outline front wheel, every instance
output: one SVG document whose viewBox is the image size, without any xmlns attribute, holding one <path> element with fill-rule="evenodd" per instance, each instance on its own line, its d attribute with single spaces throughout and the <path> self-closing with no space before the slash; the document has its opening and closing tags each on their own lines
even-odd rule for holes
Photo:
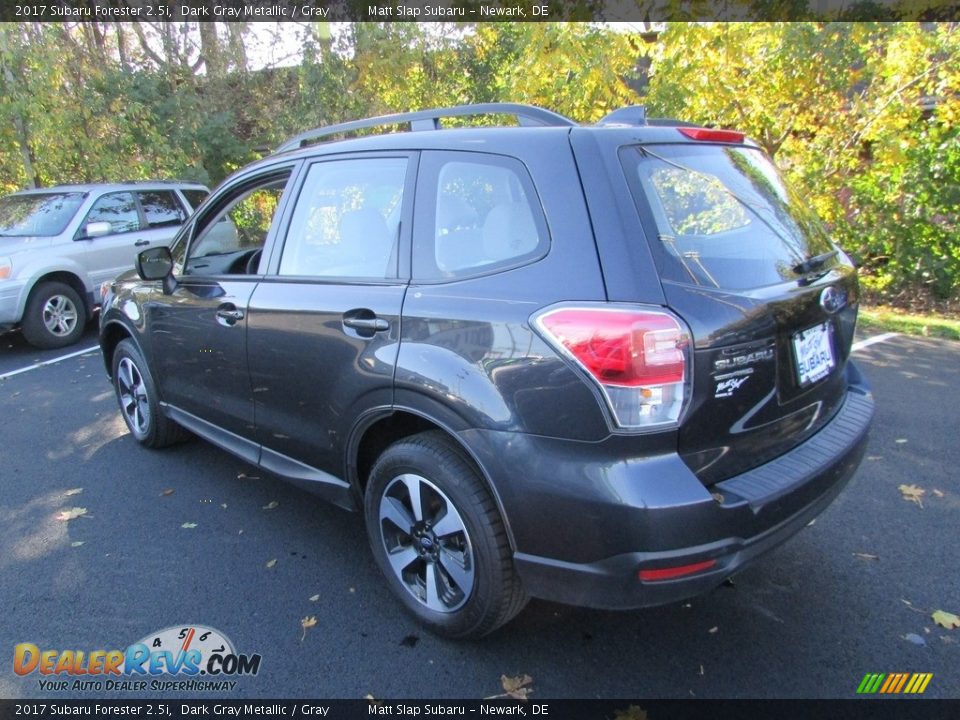
<svg viewBox="0 0 960 720">
<path fill-rule="evenodd" d="M 432 631 L 448 637 L 465 638 L 486 635 L 510 620 L 525 604 L 526 598 L 514 568 L 509 544 L 499 511 L 473 465 L 464 457 L 459 448 L 439 432 L 425 432 L 390 445 L 372 468 L 365 496 L 365 519 L 372 552 L 390 587 L 407 609 Z"/>
<path fill-rule="evenodd" d="M 33 346 L 45 349 L 58 348 L 75 343 L 82 335 L 86 322 L 86 307 L 77 292 L 69 285 L 59 282 L 44 282 L 32 290 L 26 306 L 21 325 L 24 337 Z"/>
<path fill-rule="evenodd" d="M 128 338 L 118 344 L 113 357 L 112 375 L 114 387 L 121 413 L 131 433 L 138 442 L 150 448 L 161 448 L 183 439 L 186 432 L 163 414 L 160 408 L 157 390 L 147 365 L 135 343 Z"/>
</svg>

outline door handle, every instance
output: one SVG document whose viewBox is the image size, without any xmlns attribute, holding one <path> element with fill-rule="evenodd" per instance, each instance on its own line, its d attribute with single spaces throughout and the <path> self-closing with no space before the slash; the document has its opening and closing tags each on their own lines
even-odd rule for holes
<svg viewBox="0 0 960 720">
<path fill-rule="evenodd" d="M 134 243 L 135 247 L 142 247 L 147 246 L 151 243 L 150 242 L 149 240 L 141 239 L 139 240 L 138 240 Z"/>
<path fill-rule="evenodd" d="M 376 317 L 371 318 L 353 317 L 346 317 L 342 320 L 344 325 L 353 329 L 376 332 L 381 332 L 389 329 L 389 323 L 384 319 Z"/>
<path fill-rule="evenodd" d="M 218 323 L 227 327 L 231 327 L 244 318 L 244 311 L 236 308 L 233 304 L 226 304 L 217 309 L 216 315 Z"/>
</svg>

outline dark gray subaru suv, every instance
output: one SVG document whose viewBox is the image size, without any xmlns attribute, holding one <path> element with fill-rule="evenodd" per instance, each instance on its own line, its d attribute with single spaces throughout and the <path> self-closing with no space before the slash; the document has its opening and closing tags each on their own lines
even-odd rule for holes
<svg viewBox="0 0 960 720">
<path fill-rule="evenodd" d="M 510 620 L 531 596 L 591 607 L 624 609 L 666 603 L 709 591 L 749 561 L 800 530 L 838 494 L 860 463 L 874 407 L 869 388 L 849 357 L 857 312 L 856 270 L 757 146 L 738 133 L 645 118 L 641 108 L 624 108 L 589 128 L 542 109 L 496 103 L 375 118 L 306 132 L 220 185 L 182 230 L 174 246 L 141 252 L 136 269 L 104 289 L 100 345 L 124 418 L 136 440 L 153 449 L 173 443 L 188 431 L 364 516 L 372 550 L 391 590 L 428 628 L 451 637 L 481 636 Z M 441 128 L 441 118 L 479 114 L 512 115 L 515 127 Z M 406 126 L 410 131 L 333 140 L 375 126 Z"/>
</svg>

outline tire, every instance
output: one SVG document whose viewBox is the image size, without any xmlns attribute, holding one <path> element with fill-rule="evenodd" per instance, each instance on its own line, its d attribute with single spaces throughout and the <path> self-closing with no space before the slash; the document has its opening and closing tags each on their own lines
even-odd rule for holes
<svg viewBox="0 0 960 720">
<path fill-rule="evenodd" d="M 22 333 L 26 340 L 33 346 L 44 349 L 63 347 L 75 343 L 83 333 L 86 323 L 86 306 L 76 291 L 68 285 L 60 282 L 44 282 L 35 287 L 30 294 L 21 323 Z"/>
<path fill-rule="evenodd" d="M 458 447 L 440 432 L 425 432 L 400 441 L 388 447 L 373 466 L 365 494 L 364 509 L 368 538 L 375 558 L 391 590 L 421 623 L 437 634 L 453 638 L 481 637 L 504 625 L 522 609 L 527 599 L 515 570 L 505 529 L 497 508 L 473 464 L 466 459 Z M 415 516 L 413 498 L 419 496 L 420 517 Z"/>
<path fill-rule="evenodd" d="M 128 338 L 118 344 L 113 356 L 112 371 L 113 384 L 121 414 L 134 438 L 142 445 L 156 449 L 168 446 L 186 438 L 186 431 L 163 414 L 159 404 L 157 389 L 147 365 L 134 342 Z"/>
</svg>

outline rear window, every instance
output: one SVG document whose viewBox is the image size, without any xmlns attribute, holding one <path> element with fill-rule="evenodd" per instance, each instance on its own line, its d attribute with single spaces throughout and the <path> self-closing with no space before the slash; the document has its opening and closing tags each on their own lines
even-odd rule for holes
<svg viewBox="0 0 960 720">
<path fill-rule="evenodd" d="M 44 236 L 55 236 L 62 232 L 76 213 L 86 195 L 78 192 L 41 194 L 15 195 L 0 198 L 0 236 L 15 237 Z"/>
<path fill-rule="evenodd" d="M 808 258 L 835 250 L 820 222 L 784 182 L 770 160 L 758 149 L 713 145 L 676 144 L 623 148 L 621 157 L 631 190 L 654 248 L 661 275 L 668 280 L 709 287 L 737 290 L 774 284 L 800 277 L 793 268 Z"/>
<path fill-rule="evenodd" d="M 181 189 L 182 194 L 184 195 L 194 210 L 196 210 L 209 193 L 205 190 L 199 189 Z"/>
</svg>

